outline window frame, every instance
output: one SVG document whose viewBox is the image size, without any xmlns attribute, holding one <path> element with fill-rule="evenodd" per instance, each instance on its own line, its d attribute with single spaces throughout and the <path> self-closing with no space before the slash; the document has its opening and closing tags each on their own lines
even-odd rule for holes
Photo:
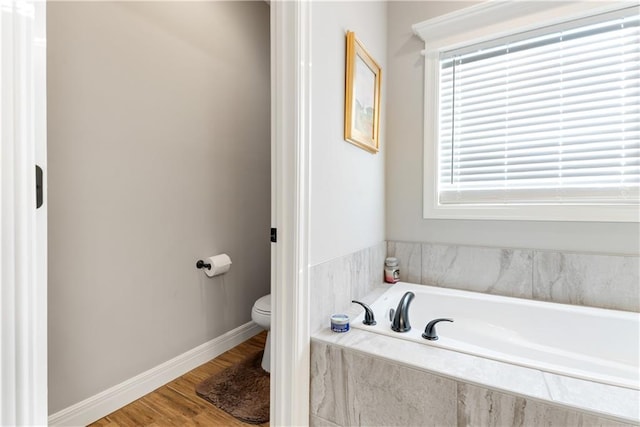
<svg viewBox="0 0 640 427">
<path fill-rule="evenodd" d="M 428 219 L 468 219 L 555 221 L 640 222 L 640 210 L 638 205 L 584 204 L 580 205 L 558 204 L 487 205 L 475 204 L 460 205 L 440 204 L 438 194 L 439 156 L 439 86 L 440 52 L 536 29 L 542 27 L 631 7 L 638 7 L 637 3 L 624 1 L 607 3 L 578 2 L 574 3 L 538 2 L 493 2 L 489 1 L 442 16 L 415 24 L 412 30 L 425 42 L 424 57 L 424 125 L 423 218 Z"/>
</svg>

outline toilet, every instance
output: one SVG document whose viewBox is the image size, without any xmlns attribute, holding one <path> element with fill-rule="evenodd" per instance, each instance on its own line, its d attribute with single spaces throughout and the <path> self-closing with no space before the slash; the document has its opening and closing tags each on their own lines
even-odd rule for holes
<svg viewBox="0 0 640 427">
<path fill-rule="evenodd" d="M 271 307 L 271 297 L 270 294 L 257 299 L 253 306 L 251 316 L 253 321 L 260 326 L 268 331 L 261 366 L 265 371 L 270 372 L 270 329 Z"/>
</svg>

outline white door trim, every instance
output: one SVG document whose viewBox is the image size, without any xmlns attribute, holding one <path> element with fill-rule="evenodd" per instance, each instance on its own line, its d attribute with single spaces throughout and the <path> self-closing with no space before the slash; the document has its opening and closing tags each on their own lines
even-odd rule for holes
<svg viewBox="0 0 640 427">
<path fill-rule="evenodd" d="M 272 177 L 272 226 L 278 228 L 278 242 L 272 245 L 272 268 L 271 285 L 272 305 L 271 334 L 271 426 L 292 426 L 309 425 L 309 383 L 310 359 L 308 250 L 309 204 L 310 96 L 311 59 L 310 26 L 310 0 L 271 1 L 271 37 Z"/>
<path fill-rule="evenodd" d="M 44 184 L 46 188 L 46 3 L 35 0 L 20 2 L 0 0 L 0 51 L 3 67 L 0 73 L 0 188 L 0 337 L 0 425 L 47 425 L 47 280 L 46 191 L 43 206 L 36 211 L 35 164 L 39 164 L 44 172 Z"/>
</svg>

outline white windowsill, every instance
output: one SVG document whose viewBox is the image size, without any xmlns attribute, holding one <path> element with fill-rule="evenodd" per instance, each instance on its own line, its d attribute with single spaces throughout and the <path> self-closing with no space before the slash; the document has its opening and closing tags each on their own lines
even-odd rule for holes
<svg viewBox="0 0 640 427">
<path fill-rule="evenodd" d="M 424 209 L 424 218 L 431 219 L 459 219 L 482 220 L 514 220 L 537 221 L 563 221 L 586 222 L 640 222 L 640 208 L 636 206 L 558 206 L 536 205 L 474 206 L 438 205 L 432 202 L 428 204 L 425 200 Z"/>
</svg>

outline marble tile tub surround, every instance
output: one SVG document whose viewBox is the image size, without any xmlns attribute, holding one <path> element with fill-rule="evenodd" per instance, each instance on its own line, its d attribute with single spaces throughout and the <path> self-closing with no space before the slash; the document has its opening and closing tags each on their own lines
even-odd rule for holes
<svg viewBox="0 0 640 427">
<path fill-rule="evenodd" d="M 552 426 L 604 426 L 611 427 L 628 426 L 629 424 L 611 420 L 574 410 L 562 408 L 513 395 L 502 393 L 465 383 L 457 382 L 457 426 L 537 426 L 541 425 Z"/>
<path fill-rule="evenodd" d="M 536 251 L 534 255 L 533 286 L 533 299 L 564 303 L 640 312 L 640 258 L 631 256 L 588 255 L 582 254 Z"/>
<path fill-rule="evenodd" d="M 360 300 L 369 295 L 383 283 L 384 260 L 386 255 L 387 245 L 384 241 L 374 246 L 310 267 L 310 298 L 311 302 L 310 329 L 313 332 L 330 324 L 330 315 L 336 313 L 345 313 L 356 316 L 361 310 L 356 305 L 351 303 L 352 299 Z M 371 298 L 364 302 L 372 302 Z"/>
<path fill-rule="evenodd" d="M 429 423 L 434 426 L 452 426 L 456 424 L 456 382 L 452 380 L 422 371 L 401 366 L 370 356 L 317 342 L 312 342 L 311 357 L 311 414 L 342 426 L 423 426 Z"/>
<path fill-rule="evenodd" d="M 401 281 L 516 297 L 628 311 L 640 312 L 640 256 L 585 254 L 523 249 L 512 249 L 450 245 L 444 244 L 389 241 L 387 245 L 387 256 L 396 256 L 399 260 Z"/>
<path fill-rule="evenodd" d="M 325 328 L 313 335 L 311 352 L 311 425 L 341 425 L 432 425 L 445 426 L 486 425 L 490 426 L 533 425 L 566 426 L 570 425 L 593 426 L 609 426 L 640 425 L 640 391 L 571 378 L 410 342 L 355 329 L 345 334 L 332 333 Z M 422 412 L 420 405 L 428 405 L 432 398 L 439 405 Z M 440 402 L 441 396 L 448 402 Z"/>
</svg>

